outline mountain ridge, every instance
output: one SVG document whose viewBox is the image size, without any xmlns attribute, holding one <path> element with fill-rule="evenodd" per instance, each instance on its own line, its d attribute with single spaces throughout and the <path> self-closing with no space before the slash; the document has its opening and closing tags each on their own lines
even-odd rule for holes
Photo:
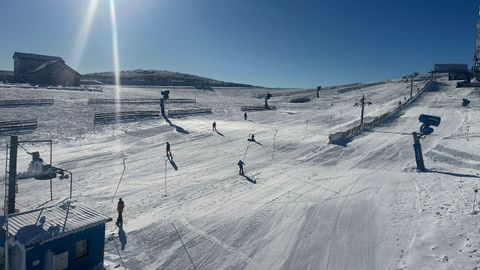
<svg viewBox="0 0 480 270">
<path fill-rule="evenodd" d="M 125 70 L 120 72 L 120 81 L 122 85 L 138 85 L 161 86 L 192 86 L 200 88 L 221 87 L 255 87 L 252 85 L 222 81 L 213 79 L 190 74 L 183 73 L 164 70 L 152 70 L 137 69 L 133 70 Z M 114 72 L 109 71 L 107 72 L 102 72 L 88 73 L 83 75 L 83 80 L 98 81 L 107 84 L 115 84 Z"/>
</svg>

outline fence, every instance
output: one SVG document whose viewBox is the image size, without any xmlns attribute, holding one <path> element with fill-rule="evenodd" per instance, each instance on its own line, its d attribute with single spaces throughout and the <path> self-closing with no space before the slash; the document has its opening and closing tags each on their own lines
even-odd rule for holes
<svg viewBox="0 0 480 270">
<path fill-rule="evenodd" d="M 0 135 L 4 136 L 17 135 L 27 133 L 29 133 L 37 128 L 37 119 L 31 119 L 27 120 L 5 121 L 0 122 Z"/>
<path fill-rule="evenodd" d="M 118 122 L 133 122 L 158 118 L 160 117 L 160 111 L 124 111 L 122 112 L 95 113 L 94 118 L 94 125 L 101 124 L 110 124 Z"/>
<path fill-rule="evenodd" d="M 134 99 L 118 99 L 120 100 L 114 99 L 89 99 L 88 104 L 141 104 L 160 104 L 160 99 L 159 99 L 138 98 Z M 168 99 L 164 101 L 166 102 L 164 103 L 196 103 L 196 99 Z"/>
<path fill-rule="evenodd" d="M 18 107 L 23 106 L 21 107 L 34 106 L 50 106 L 54 104 L 54 100 L 52 99 L 27 99 L 25 100 L 0 100 L 0 107 Z"/>
<path fill-rule="evenodd" d="M 168 117 L 178 117 L 191 115 L 206 114 L 210 114 L 212 113 L 212 109 L 210 108 L 199 108 L 195 109 L 177 109 L 167 110 L 167 113 Z"/>
<path fill-rule="evenodd" d="M 242 106 L 241 109 L 241 111 L 261 111 L 270 110 L 274 110 L 277 108 L 274 106 L 270 106 L 267 108 L 264 107 L 266 106 Z"/>
</svg>

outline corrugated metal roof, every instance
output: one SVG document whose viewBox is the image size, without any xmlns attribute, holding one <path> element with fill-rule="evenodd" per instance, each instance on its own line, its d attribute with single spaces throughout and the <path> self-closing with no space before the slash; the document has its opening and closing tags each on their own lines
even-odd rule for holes
<svg viewBox="0 0 480 270">
<path fill-rule="evenodd" d="M 13 56 L 13 58 L 17 57 L 22 58 L 40 60 L 46 61 L 53 60 L 57 60 L 63 62 L 65 61 L 60 57 L 56 56 L 53 56 L 44 55 L 29 53 L 15 52 Z"/>
<path fill-rule="evenodd" d="M 111 218 L 95 211 L 83 205 L 66 202 L 58 205 L 22 213 L 14 214 L 8 216 L 8 230 L 9 234 L 26 246 L 30 246 L 38 243 L 45 242 L 73 233 L 77 231 L 98 225 L 112 220 Z"/>
</svg>

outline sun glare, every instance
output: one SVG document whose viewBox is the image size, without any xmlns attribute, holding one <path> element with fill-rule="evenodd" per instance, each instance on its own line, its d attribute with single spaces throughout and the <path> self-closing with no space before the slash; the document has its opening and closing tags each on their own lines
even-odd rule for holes
<svg viewBox="0 0 480 270">
<path fill-rule="evenodd" d="M 116 109 L 117 115 L 120 110 L 121 87 L 120 82 L 120 62 L 118 50 L 118 39 L 117 30 L 116 11 L 115 2 L 114 0 L 110 0 L 110 17 L 111 23 L 112 41 L 112 45 L 113 65 L 114 69 L 115 87 L 115 98 L 117 101 L 116 105 Z"/>
<path fill-rule="evenodd" d="M 90 34 L 93 21 L 97 10 L 98 4 L 98 0 L 90 0 L 85 15 L 82 25 L 74 46 L 73 55 L 73 66 L 77 68 L 79 66 L 85 50 L 86 44 Z"/>
</svg>

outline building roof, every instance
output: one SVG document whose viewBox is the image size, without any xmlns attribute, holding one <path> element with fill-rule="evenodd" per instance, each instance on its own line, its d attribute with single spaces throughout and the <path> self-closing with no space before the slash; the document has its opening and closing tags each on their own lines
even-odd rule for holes
<svg viewBox="0 0 480 270">
<path fill-rule="evenodd" d="M 67 201 L 60 204 L 26 212 L 14 214 L 8 216 L 8 233 L 21 243 L 27 247 L 37 244 L 50 241 L 76 232 L 102 224 L 112 220 L 111 218 L 95 211 L 83 205 Z"/>
<path fill-rule="evenodd" d="M 27 71 L 25 72 L 28 73 L 35 73 L 44 69 L 47 68 L 47 67 L 60 62 L 59 60 L 50 60 L 46 62 L 45 62 L 37 67 L 34 68 Z"/>
<path fill-rule="evenodd" d="M 65 61 L 61 58 L 62 57 L 43 55 L 30 53 L 14 52 L 13 58 L 19 57 L 17 58 L 31 59 L 44 61 L 57 60 L 63 62 Z"/>
<path fill-rule="evenodd" d="M 43 63 L 37 67 L 34 68 L 25 72 L 27 74 L 31 74 L 43 71 L 44 70 L 51 66 L 55 65 L 56 64 L 62 65 L 65 68 L 75 73 L 80 76 L 81 76 L 81 74 L 63 62 L 58 60 L 50 60 L 48 61 Z"/>
</svg>

